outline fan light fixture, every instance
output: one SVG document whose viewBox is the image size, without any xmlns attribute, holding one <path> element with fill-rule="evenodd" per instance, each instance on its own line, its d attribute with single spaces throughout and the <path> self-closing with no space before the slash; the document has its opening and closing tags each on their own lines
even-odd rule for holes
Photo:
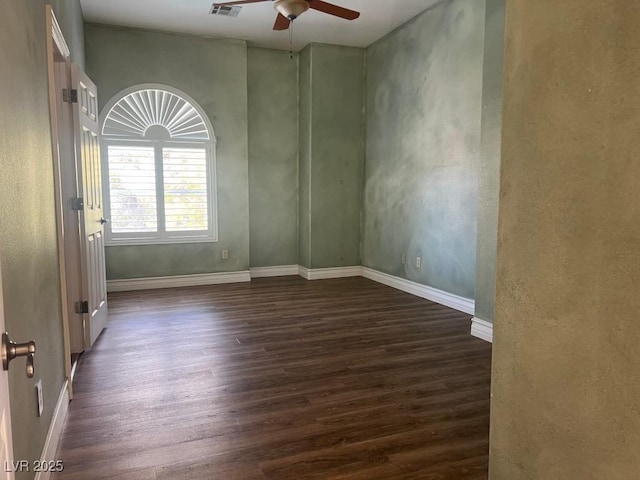
<svg viewBox="0 0 640 480">
<path fill-rule="evenodd" d="M 275 10 L 285 17 L 292 21 L 300 15 L 308 10 L 310 6 L 307 0 L 277 0 L 274 5 Z"/>
</svg>

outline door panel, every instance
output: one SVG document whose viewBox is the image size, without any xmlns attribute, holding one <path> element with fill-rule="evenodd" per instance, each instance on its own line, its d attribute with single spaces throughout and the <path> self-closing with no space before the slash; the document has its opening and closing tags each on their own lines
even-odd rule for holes
<svg viewBox="0 0 640 480">
<path fill-rule="evenodd" d="M 76 65 L 72 64 L 72 84 L 77 93 L 77 102 L 74 106 L 74 123 L 76 147 L 76 164 L 79 195 L 84 200 L 84 206 L 80 213 L 81 261 L 83 297 L 88 307 L 84 317 L 84 333 L 85 347 L 91 347 L 106 324 L 107 316 L 106 282 L 103 217 L 102 186 L 99 143 L 99 129 L 97 113 L 97 87 Z"/>
<path fill-rule="evenodd" d="M 13 454 L 11 420 L 9 396 L 8 371 L 3 370 L 0 363 L 0 470 L 7 480 L 14 480 L 14 472 L 7 470 L 12 470 Z M 0 273 L 0 333 L 5 332 L 4 307 L 2 297 L 2 291 L 1 270 Z"/>
</svg>

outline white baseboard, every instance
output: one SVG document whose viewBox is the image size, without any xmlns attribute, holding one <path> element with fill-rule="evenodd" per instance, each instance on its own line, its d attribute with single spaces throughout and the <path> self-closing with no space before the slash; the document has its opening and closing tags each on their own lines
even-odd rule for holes
<svg viewBox="0 0 640 480">
<path fill-rule="evenodd" d="M 476 337 L 486 341 L 492 343 L 493 333 L 493 323 L 475 317 L 472 319 L 471 330 L 471 334 Z"/>
<path fill-rule="evenodd" d="M 57 452 L 64 424 L 68 411 L 69 403 L 68 380 L 65 380 L 61 390 L 59 396 L 50 425 L 40 459 L 41 464 L 58 460 L 57 456 Z M 49 480 L 51 475 L 50 471 L 38 471 L 35 475 L 34 480 Z"/>
<path fill-rule="evenodd" d="M 203 274 L 184 275 L 160 277 L 154 277 L 130 279 L 110 280 L 107 281 L 107 291 L 112 292 L 142 290 L 208 285 L 231 283 L 248 282 L 252 279 L 249 271 L 239 271 L 237 272 L 226 272 Z"/>
<path fill-rule="evenodd" d="M 310 279 L 309 277 L 309 273 L 311 271 L 307 268 L 301 265 L 299 265 L 298 268 L 298 275 L 308 280 Z"/>
<path fill-rule="evenodd" d="M 311 269 L 299 265 L 280 266 L 252 268 L 248 271 L 230 272 L 159 277 L 113 280 L 107 280 L 107 292 L 113 292 L 168 288 L 229 283 L 248 282 L 253 278 L 269 277 L 291 275 L 299 275 L 308 280 L 318 280 L 361 276 L 386 285 L 472 315 L 474 314 L 475 304 L 474 300 L 466 298 L 398 277 L 365 267 L 357 266 Z"/>
<path fill-rule="evenodd" d="M 274 277 L 285 276 L 298 275 L 299 271 L 299 265 L 286 265 L 284 266 L 258 267 L 250 268 L 250 274 L 251 278 L 259 278 Z"/>
<path fill-rule="evenodd" d="M 386 285 L 449 307 L 459 311 L 473 315 L 475 308 L 475 300 L 463 297 L 421 284 L 365 267 L 362 267 L 362 276 Z"/>
<path fill-rule="evenodd" d="M 360 266 L 341 267 L 309 269 L 303 266 L 299 266 L 298 274 L 308 280 L 314 280 L 329 279 L 362 276 L 362 267 Z"/>
<path fill-rule="evenodd" d="M 475 300 L 466 298 L 411 281 L 362 266 L 342 267 L 314 269 L 309 269 L 300 265 L 298 268 L 298 274 L 308 280 L 314 280 L 360 276 L 435 302 L 466 313 L 473 315 L 475 308 Z"/>
</svg>

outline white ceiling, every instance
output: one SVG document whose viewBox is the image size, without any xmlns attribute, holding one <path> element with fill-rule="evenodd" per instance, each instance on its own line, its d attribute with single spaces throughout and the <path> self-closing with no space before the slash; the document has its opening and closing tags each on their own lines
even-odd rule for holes
<svg viewBox="0 0 640 480">
<path fill-rule="evenodd" d="M 81 0 L 85 22 L 134 27 L 156 30 L 246 40 L 252 45 L 281 49 L 289 49 L 289 31 L 273 31 L 272 27 L 276 16 L 272 1 L 244 5 L 237 18 L 209 14 L 214 0 Z M 349 21 L 313 10 L 308 11 L 295 20 L 293 32 L 293 49 L 298 51 L 311 42 L 366 47 L 418 14 L 441 0 L 327 0 L 338 5 L 362 12 L 358 19 Z M 218 0 L 214 3 L 223 3 Z"/>
</svg>

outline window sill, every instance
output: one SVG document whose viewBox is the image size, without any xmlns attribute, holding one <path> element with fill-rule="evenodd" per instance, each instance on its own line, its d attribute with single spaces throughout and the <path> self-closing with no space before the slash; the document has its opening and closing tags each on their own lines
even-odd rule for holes
<svg viewBox="0 0 640 480">
<path fill-rule="evenodd" d="M 212 237 L 182 237 L 178 238 L 147 239 L 122 239 L 105 241 L 105 247 L 130 246 L 161 245 L 191 244 L 198 243 L 216 243 L 219 239 Z"/>
</svg>

